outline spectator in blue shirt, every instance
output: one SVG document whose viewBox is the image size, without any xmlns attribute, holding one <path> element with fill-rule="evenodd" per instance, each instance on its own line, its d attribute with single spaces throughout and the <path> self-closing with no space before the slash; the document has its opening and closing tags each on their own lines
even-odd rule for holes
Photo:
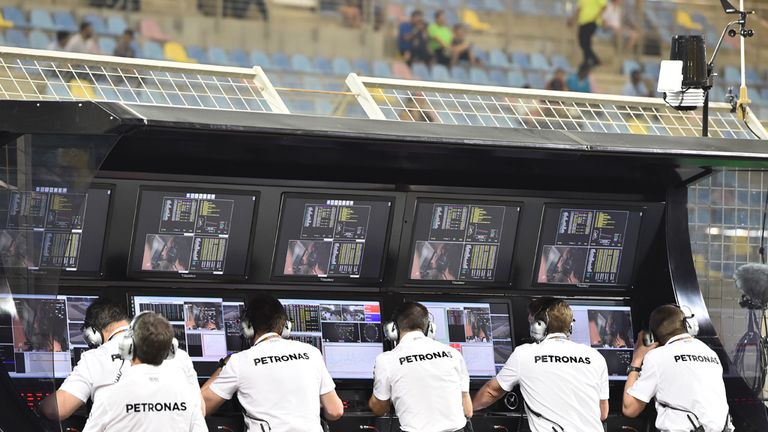
<svg viewBox="0 0 768 432">
<path fill-rule="evenodd" d="M 636 69 L 631 72 L 629 81 L 625 85 L 623 89 L 622 94 L 626 96 L 632 96 L 647 97 L 652 96 L 648 89 L 644 81 L 641 69 Z"/>
<path fill-rule="evenodd" d="M 399 30 L 398 43 L 398 47 L 405 61 L 409 66 L 416 62 L 422 62 L 427 64 L 431 64 L 432 56 L 428 46 L 429 39 L 427 33 L 427 24 L 424 19 L 422 11 L 417 9 L 412 12 L 410 21 L 401 24 Z"/>
<path fill-rule="evenodd" d="M 591 67 L 587 64 L 582 64 L 579 68 L 577 73 L 573 74 L 568 78 L 566 82 L 567 88 L 571 91 L 589 93 L 591 93 L 590 71 Z"/>
</svg>

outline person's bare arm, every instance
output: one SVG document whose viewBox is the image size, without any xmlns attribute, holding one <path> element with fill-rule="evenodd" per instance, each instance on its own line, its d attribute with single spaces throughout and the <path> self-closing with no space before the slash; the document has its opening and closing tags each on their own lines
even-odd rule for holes
<svg viewBox="0 0 768 432">
<path fill-rule="evenodd" d="M 496 402 L 506 393 L 502 388 L 496 379 L 490 379 L 475 395 L 472 404 L 475 411 L 484 409 Z"/>
<path fill-rule="evenodd" d="M 609 405 L 608 400 L 602 400 L 600 401 L 601 421 L 605 421 L 607 419 L 609 411 Z"/>
<path fill-rule="evenodd" d="M 56 421 L 61 421 L 66 419 L 73 415 L 78 409 L 84 405 L 83 401 L 68 392 L 61 390 L 57 390 L 55 393 L 48 396 L 39 404 L 39 412 L 49 419 Z"/>
<path fill-rule="evenodd" d="M 217 411 L 226 400 L 212 391 L 208 388 L 203 388 L 202 393 L 203 403 L 205 411 L 205 415 L 207 416 L 211 415 Z"/>
<path fill-rule="evenodd" d="M 473 407 L 472 400 L 469 393 L 467 392 L 463 392 L 462 395 L 462 401 L 463 409 L 465 417 L 470 418 L 472 417 L 473 413 Z"/>
<path fill-rule="evenodd" d="M 629 373 L 626 381 L 623 394 L 622 409 L 623 415 L 630 418 L 634 418 L 640 415 L 645 408 L 647 403 L 636 398 L 628 393 L 640 376 L 639 372 L 633 371 Z M 645 332 L 641 331 L 636 339 L 637 342 L 631 363 L 631 366 L 638 367 L 642 367 L 645 355 L 652 350 L 658 347 L 658 342 L 646 347 L 643 343 Z"/>
<path fill-rule="evenodd" d="M 385 401 L 380 400 L 373 395 L 372 395 L 370 399 L 368 404 L 369 408 L 373 413 L 376 416 L 380 417 L 386 415 L 390 408 L 390 400 L 383 400 Z"/>
<path fill-rule="evenodd" d="M 321 401 L 321 405 L 325 413 L 325 418 L 328 420 L 333 421 L 337 420 L 343 416 L 344 410 L 343 403 L 337 394 L 335 390 L 329 392 L 320 396 Z"/>
</svg>

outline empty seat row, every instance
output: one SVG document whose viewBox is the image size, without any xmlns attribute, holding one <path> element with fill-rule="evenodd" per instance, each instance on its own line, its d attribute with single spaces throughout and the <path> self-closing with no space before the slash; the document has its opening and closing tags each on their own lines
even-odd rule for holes
<svg viewBox="0 0 768 432">
<path fill-rule="evenodd" d="M 12 6 L 5 6 L 0 11 L 0 23 L 5 22 L 9 23 L 6 27 L 25 30 L 33 29 L 51 32 L 61 30 L 71 32 L 79 31 L 79 22 L 90 22 L 93 27 L 95 33 L 99 35 L 108 35 L 117 36 L 122 34 L 128 27 L 126 20 L 121 15 L 112 15 L 105 17 L 95 14 L 86 14 L 80 21 L 68 10 L 58 10 L 51 12 L 44 9 L 31 9 L 28 16 L 21 10 Z M 151 31 L 155 31 L 153 19 L 143 19 Z"/>
</svg>

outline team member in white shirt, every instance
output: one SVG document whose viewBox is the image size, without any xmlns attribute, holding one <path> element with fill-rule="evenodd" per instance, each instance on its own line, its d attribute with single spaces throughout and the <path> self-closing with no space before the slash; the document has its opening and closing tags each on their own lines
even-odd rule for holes
<svg viewBox="0 0 768 432">
<path fill-rule="evenodd" d="M 369 401 L 369 407 L 376 416 L 383 416 L 389 411 L 391 400 L 399 420 L 401 430 L 411 432 L 442 432 L 463 430 L 473 412 L 469 391 L 469 375 L 462 355 L 455 349 L 432 339 L 434 335 L 434 324 L 430 322 L 428 310 L 420 303 L 408 302 L 401 305 L 395 312 L 393 321 L 385 326 L 385 333 L 389 339 L 398 340 L 398 345 L 392 350 L 378 355 L 375 364 L 373 393 Z"/>
<path fill-rule="evenodd" d="M 569 341 L 573 319 L 573 313 L 569 305 L 563 300 L 550 298 L 545 301 L 537 301 L 539 307 L 533 315 L 530 331 L 531 337 L 540 343 L 522 345 L 517 347 L 495 379 L 489 380 L 476 395 L 473 402 L 476 409 L 484 409 L 498 400 L 519 383 L 524 399 L 530 427 L 533 432 L 603 432 L 602 422 L 608 417 L 609 386 L 606 361 L 595 349 Z"/>
<path fill-rule="evenodd" d="M 119 381 L 123 373 L 132 365 L 119 356 L 118 343 L 129 325 L 128 316 L 120 305 L 105 298 L 100 298 L 90 305 L 86 311 L 83 328 L 84 339 L 92 349 L 84 352 L 76 366 L 58 390 L 40 403 L 40 412 L 50 419 L 59 421 L 67 419 L 72 415 L 90 399 L 95 401 L 97 393 L 103 388 Z M 174 359 L 167 361 L 181 370 L 190 384 L 197 385 L 197 375 L 188 354 L 179 348 Z"/>
<path fill-rule="evenodd" d="M 129 431 L 134 432 L 208 432 L 201 406 L 200 390 L 196 383 L 191 385 L 183 371 L 163 360 L 175 356 L 176 346 L 173 327 L 162 315 L 147 310 L 134 318 L 128 330 L 121 336 L 120 355 L 133 365 L 125 371 L 119 382 L 102 390 L 94 404 L 83 432 Z"/>
<path fill-rule="evenodd" d="M 723 369 L 717 354 L 705 344 L 694 337 L 698 332 L 698 324 L 690 310 L 685 310 L 675 305 L 663 305 L 654 310 L 650 318 L 650 328 L 655 342 L 648 346 L 637 344 L 623 395 L 623 414 L 628 417 L 637 417 L 644 409 L 649 401 L 655 397 L 657 414 L 656 428 L 661 431 L 687 432 L 692 431 L 717 432 L 733 430 L 730 419 L 725 387 L 722 377 Z M 638 341 L 644 340 L 645 335 L 641 331 Z"/>
<path fill-rule="evenodd" d="M 239 401 L 243 408 L 247 430 L 256 431 L 305 432 L 322 430 L 320 416 L 321 406 L 327 420 L 336 420 L 343 415 L 343 404 L 335 390 L 335 385 L 325 365 L 320 351 L 312 345 L 287 339 L 291 325 L 282 304 L 271 295 L 259 293 L 249 301 L 241 322 L 244 336 L 253 343 L 253 347 L 222 360 L 224 367 L 217 370 L 203 387 L 203 395 L 207 416 L 214 412 L 237 392 Z"/>
</svg>

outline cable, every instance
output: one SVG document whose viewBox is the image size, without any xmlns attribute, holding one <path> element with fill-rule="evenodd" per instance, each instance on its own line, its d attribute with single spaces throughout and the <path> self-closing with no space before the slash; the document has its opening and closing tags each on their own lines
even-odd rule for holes
<svg viewBox="0 0 768 432">
<path fill-rule="evenodd" d="M 760 246 L 758 251 L 761 258 L 761 263 L 766 265 L 765 241 L 766 225 L 766 221 L 768 217 L 768 189 L 765 192 L 765 198 L 761 228 L 760 237 Z"/>
</svg>

